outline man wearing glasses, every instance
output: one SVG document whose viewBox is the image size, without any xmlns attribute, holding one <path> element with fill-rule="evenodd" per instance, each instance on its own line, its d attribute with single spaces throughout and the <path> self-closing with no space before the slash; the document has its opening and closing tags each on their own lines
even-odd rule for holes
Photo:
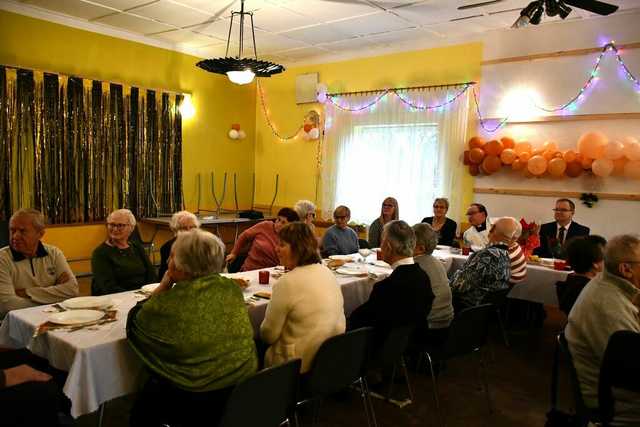
<svg viewBox="0 0 640 427">
<path fill-rule="evenodd" d="M 638 317 L 638 307 L 640 303 L 640 235 L 619 235 L 610 240 L 605 249 L 604 260 L 605 269 L 590 281 L 581 292 L 569 315 L 565 333 L 573 359 L 585 404 L 590 408 L 598 409 L 598 385 L 601 362 L 610 337 L 615 331 L 626 330 L 640 333 L 640 323 Z M 615 416 L 611 425 L 640 425 L 640 402 L 635 394 L 621 393 L 615 397 Z"/>
<path fill-rule="evenodd" d="M 488 214 L 485 206 L 478 203 L 472 203 L 468 209 L 466 215 L 471 226 L 463 234 L 464 245 L 471 248 L 475 252 L 479 251 L 487 246 L 489 242 L 489 232 L 493 224 L 494 220 L 488 218 Z"/>
<path fill-rule="evenodd" d="M 0 321 L 11 310 L 58 302 L 78 295 L 78 285 L 76 279 L 69 266 L 63 253 L 56 247 L 42 243 L 41 239 L 45 232 L 45 221 L 42 213 L 34 209 L 20 209 L 13 214 L 9 223 L 10 245 L 0 249 Z"/>
<path fill-rule="evenodd" d="M 573 217 L 575 213 L 575 205 L 573 201 L 563 198 L 556 201 L 555 209 L 553 209 L 555 221 L 543 224 L 540 230 L 540 246 L 534 252 L 537 256 L 548 258 L 564 258 L 564 252 L 562 249 L 566 241 L 574 237 L 581 236 L 587 236 L 590 232 L 589 228 L 573 221 Z"/>
</svg>

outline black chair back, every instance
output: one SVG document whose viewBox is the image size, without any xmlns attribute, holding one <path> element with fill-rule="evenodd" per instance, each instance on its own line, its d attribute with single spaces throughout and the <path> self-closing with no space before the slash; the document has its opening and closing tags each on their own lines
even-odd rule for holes
<svg viewBox="0 0 640 427">
<path fill-rule="evenodd" d="M 236 385 L 227 403 L 225 412 L 219 427 L 236 427 L 255 426 L 278 427 L 292 415 L 295 408 L 297 387 L 301 363 L 301 359 L 294 359 L 283 364 L 262 370 L 246 380 Z"/>
<path fill-rule="evenodd" d="M 9 221 L 0 221 L 0 248 L 4 247 L 9 245 L 10 236 L 9 235 Z"/>
<path fill-rule="evenodd" d="M 414 329 L 415 329 L 414 325 L 411 324 L 400 326 L 391 329 L 380 348 L 373 356 L 371 366 L 380 367 L 390 367 L 396 364 L 403 355 L 407 348 Z"/>
<path fill-rule="evenodd" d="M 486 294 L 482 299 L 482 304 L 491 304 L 495 306 L 500 307 L 505 304 L 508 295 L 511 290 L 510 288 L 504 288 L 506 289 L 501 289 L 490 292 Z"/>
<path fill-rule="evenodd" d="M 580 425 L 587 425 L 590 420 L 599 420 L 599 414 L 595 411 L 590 409 L 585 405 L 580 387 L 579 381 L 573 360 L 564 332 L 562 332 L 557 336 L 557 340 L 559 347 L 567 362 L 569 373 L 576 414 L 576 416 Z"/>
<path fill-rule="evenodd" d="M 485 345 L 487 341 L 490 317 L 495 307 L 490 304 L 483 304 L 477 306 L 464 309 L 455 316 L 451 324 L 449 332 L 449 336 L 443 350 L 443 356 L 446 358 L 451 358 L 475 352 Z"/>
<path fill-rule="evenodd" d="M 360 249 L 370 249 L 370 245 L 368 241 L 364 239 L 358 239 L 358 244 Z"/>
<path fill-rule="evenodd" d="M 329 395 L 351 385 L 363 375 L 364 366 L 373 336 L 373 328 L 367 327 L 351 331 L 330 338 L 323 343 L 316 354 L 311 368 L 304 379 L 303 390 L 305 397 L 316 397 Z"/>
<path fill-rule="evenodd" d="M 616 331 L 610 338 L 604 354 L 601 366 L 598 389 L 599 411 L 601 417 L 601 421 L 606 425 L 613 419 L 615 411 L 614 398 L 612 391 L 613 386 L 614 387 L 640 393 L 640 366 L 637 364 L 640 357 L 640 334 L 632 331 Z"/>
</svg>

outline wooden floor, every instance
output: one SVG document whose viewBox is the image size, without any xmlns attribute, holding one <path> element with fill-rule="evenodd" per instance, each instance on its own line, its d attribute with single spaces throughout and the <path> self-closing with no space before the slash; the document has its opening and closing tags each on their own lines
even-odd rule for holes
<svg viewBox="0 0 640 427">
<path fill-rule="evenodd" d="M 547 308 L 547 316 L 541 328 L 519 330 L 510 332 L 511 347 L 506 349 L 496 328 L 492 332 L 491 342 L 486 351 L 488 363 L 488 375 L 495 412 L 490 414 L 478 374 L 476 358 L 468 357 L 450 361 L 439 378 L 440 401 L 446 417 L 446 425 L 450 427 L 489 426 L 543 426 L 549 405 L 549 389 L 554 337 L 565 321 L 564 315 L 552 308 Z M 430 377 L 424 372 L 410 372 L 415 398 L 413 403 L 401 409 L 383 400 L 373 399 L 378 425 L 399 427 L 410 426 L 438 426 L 433 397 Z M 366 425 L 361 400 L 357 393 L 351 392 L 325 401 L 322 406 L 320 418 L 322 425 L 333 426 L 355 426 Z M 111 401 L 107 406 L 103 426 L 128 426 L 128 412 L 134 400 L 132 396 Z M 561 375 L 561 407 L 570 408 L 570 397 L 565 375 Z M 85 427 L 98 425 L 95 413 L 78 419 L 75 425 Z M 303 425 L 311 425 L 309 416 L 303 413 L 300 420 Z M 406 392 L 402 383 L 394 387 L 399 396 Z"/>
</svg>

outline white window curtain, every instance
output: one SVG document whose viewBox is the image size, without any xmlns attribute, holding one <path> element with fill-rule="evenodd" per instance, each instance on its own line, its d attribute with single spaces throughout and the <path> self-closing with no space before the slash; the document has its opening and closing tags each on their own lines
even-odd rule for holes
<svg viewBox="0 0 640 427">
<path fill-rule="evenodd" d="M 333 209 L 340 204 L 351 208 L 353 222 L 369 224 L 380 215 L 381 205 L 386 196 L 398 199 L 400 218 L 412 224 L 432 214 L 433 198 L 448 197 L 451 206 L 448 215 L 456 220 L 461 212 L 463 168 L 460 163 L 465 144 L 468 124 L 469 91 L 463 85 L 440 89 L 418 89 L 399 92 L 400 97 L 390 92 L 369 108 L 362 108 L 376 101 L 382 94 L 352 95 L 342 96 L 326 103 L 326 128 L 322 154 L 321 202 L 324 217 L 331 218 Z M 455 98 L 453 102 L 437 109 L 421 110 L 411 106 L 430 106 L 443 104 Z M 362 109 L 354 113 L 345 109 Z"/>
</svg>

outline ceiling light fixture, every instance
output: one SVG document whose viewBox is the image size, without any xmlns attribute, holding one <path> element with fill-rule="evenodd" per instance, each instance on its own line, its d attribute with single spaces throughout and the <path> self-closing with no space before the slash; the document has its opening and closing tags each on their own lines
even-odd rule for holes
<svg viewBox="0 0 640 427">
<path fill-rule="evenodd" d="M 545 11 L 549 17 L 559 16 L 564 20 L 571 13 L 572 9 L 567 4 L 587 11 L 599 15 L 608 15 L 618 11 L 618 6 L 600 1 L 596 0 L 534 0 L 525 7 L 521 12 L 519 17 L 511 28 L 519 28 L 524 27 L 530 24 L 537 25 L 539 24 Z"/>
<path fill-rule="evenodd" d="M 520 28 L 529 25 L 531 19 L 536 11 L 539 7 L 540 2 L 537 0 L 533 1 L 522 10 L 519 17 L 512 26 L 512 28 Z"/>
<path fill-rule="evenodd" d="M 227 75 L 231 82 L 241 85 L 251 83 L 255 77 L 266 77 L 283 72 L 285 70 L 284 66 L 267 61 L 258 60 L 253 19 L 253 12 L 244 12 L 244 0 L 241 0 L 241 8 L 240 12 L 232 12 L 225 56 L 224 58 L 207 59 L 199 62 L 195 65 L 205 70 L 214 73 Z M 251 33 L 253 42 L 254 58 L 243 58 L 244 26 L 245 16 L 248 16 L 251 23 Z M 239 18 L 239 38 L 238 55 L 234 57 L 229 57 L 229 49 L 231 38 L 234 19 L 237 15 Z"/>
</svg>

